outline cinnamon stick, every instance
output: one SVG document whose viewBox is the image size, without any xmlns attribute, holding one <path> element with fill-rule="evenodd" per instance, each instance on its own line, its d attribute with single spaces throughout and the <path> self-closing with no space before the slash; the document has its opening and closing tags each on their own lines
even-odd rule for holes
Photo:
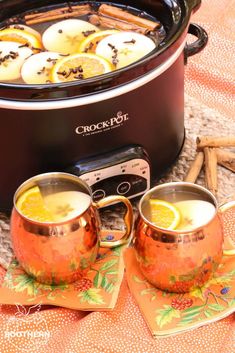
<svg viewBox="0 0 235 353">
<path fill-rule="evenodd" d="M 235 148 L 235 136 L 220 137 L 208 136 L 200 136 L 202 137 L 197 137 L 196 141 L 198 150 L 199 149 L 201 149 L 205 147 L 227 147 L 234 146 Z"/>
<path fill-rule="evenodd" d="M 53 15 L 60 14 L 65 12 L 69 12 L 69 9 L 67 8 L 62 8 L 60 9 L 56 9 L 43 12 L 36 12 L 31 14 L 25 15 L 24 19 L 27 21 L 28 20 L 33 20 L 37 18 L 46 17 Z"/>
<path fill-rule="evenodd" d="M 89 19 L 90 24 L 99 25 L 103 27 L 116 29 L 126 31 L 134 31 L 143 34 L 147 34 L 149 31 L 149 29 L 142 27 L 132 23 L 129 23 L 119 20 L 109 17 L 99 15 L 91 15 Z"/>
<path fill-rule="evenodd" d="M 216 149 L 217 159 L 218 164 L 230 170 L 235 173 L 235 153 L 228 151 L 220 149 Z"/>
<path fill-rule="evenodd" d="M 217 158 L 216 149 L 214 148 L 206 147 L 204 148 L 205 162 L 205 171 L 206 183 L 207 187 L 211 192 L 215 194 L 218 188 L 217 181 Z"/>
<path fill-rule="evenodd" d="M 92 12 L 92 10 L 89 4 L 85 4 L 87 5 L 80 5 L 68 7 L 65 7 L 57 9 L 46 11 L 44 12 L 25 15 L 24 19 L 26 24 L 29 25 L 40 23 L 47 22 L 59 19 L 66 18 L 78 17 L 84 15 L 86 15 Z"/>
<path fill-rule="evenodd" d="M 58 8 L 42 12 L 38 12 L 25 15 L 25 20 L 37 18 L 36 17 L 46 16 L 47 18 L 49 15 L 53 15 L 57 13 L 59 14 L 67 12 L 80 11 L 84 11 L 91 12 L 91 8 L 89 4 L 84 4 L 86 5 L 81 5 L 62 7 Z"/>
<path fill-rule="evenodd" d="M 200 152 L 198 152 L 187 174 L 184 181 L 189 182 L 195 183 L 203 165 L 204 161 L 204 154 L 201 150 Z"/>
<path fill-rule="evenodd" d="M 150 31 L 154 31 L 155 29 L 160 27 L 160 23 L 149 20 L 142 17 L 137 16 L 130 13 L 117 7 L 105 4 L 103 4 L 99 7 L 98 14 L 98 15 L 111 17 L 112 18 L 122 20 L 131 24 L 146 28 Z"/>
</svg>

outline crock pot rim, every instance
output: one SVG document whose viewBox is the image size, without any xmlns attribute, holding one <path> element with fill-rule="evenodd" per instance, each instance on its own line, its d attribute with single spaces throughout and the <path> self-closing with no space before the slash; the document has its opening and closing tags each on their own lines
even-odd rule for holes
<svg viewBox="0 0 235 353">
<path fill-rule="evenodd" d="M 148 54 L 139 60 L 127 66 L 117 70 L 108 73 L 83 80 L 77 81 L 73 81 L 62 83 L 38 84 L 11 83 L 7 82 L 0 82 L 0 89 L 17 89 L 15 90 L 23 89 L 27 91 L 34 90 L 49 90 L 54 88 L 61 89 L 75 87 L 81 87 L 89 85 L 97 82 L 102 76 L 102 80 L 106 80 L 115 78 L 115 76 L 118 76 L 130 69 L 134 69 L 137 68 L 151 60 L 162 55 L 171 46 L 180 38 L 189 24 L 192 9 L 186 1 L 182 1 L 185 7 L 185 17 L 181 16 L 179 21 L 177 24 L 177 29 L 173 35 L 169 39 L 166 35 L 166 38 L 160 43 L 161 44 Z M 178 7 L 180 5 L 179 0 L 177 0 Z M 163 0 L 165 4 L 167 1 Z"/>
<path fill-rule="evenodd" d="M 88 104 L 92 104 L 100 101 L 101 100 L 106 100 L 129 92 L 142 86 L 142 85 L 147 83 L 166 71 L 179 57 L 182 53 L 185 46 L 186 40 L 184 40 L 174 53 L 169 58 L 156 68 L 146 73 L 138 78 L 110 89 L 107 89 L 93 93 L 90 93 L 83 96 L 71 97 L 58 99 L 42 100 L 37 100 L 33 101 L 26 100 L 2 99 L 0 96 L 0 108 L 27 110 L 49 110 L 66 108 L 70 108 L 76 106 L 80 106 Z"/>
</svg>

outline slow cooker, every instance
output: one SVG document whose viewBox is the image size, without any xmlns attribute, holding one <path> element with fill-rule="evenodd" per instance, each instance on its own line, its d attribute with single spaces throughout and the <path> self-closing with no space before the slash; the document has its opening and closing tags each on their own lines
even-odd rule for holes
<svg viewBox="0 0 235 353">
<path fill-rule="evenodd" d="M 140 60 L 124 68 L 100 76 L 74 82 L 42 85 L 30 85 L 4 82 L 0 84 L 0 114 L 1 118 L 0 163 L 2 167 L 0 177 L 0 209 L 11 209 L 13 193 L 21 182 L 38 173 L 49 171 L 69 171 L 81 176 L 93 188 L 94 198 L 98 199 L 108 194 L 118 193 L 131 198 L 144 192 L 150 187 L 151 181 L 163 173 L 179 155 L 184 141 L 184 66 L 188 57 L 197 53 L 204 48 L 207 42 L 207 34 L 200 26 L 190 23 L 191 14 L 199 8 L 200 0 L 131 0 L 114 2 L 118 6 L 126 6 L 146 12 L 161 22 L 166 30 L 165 38 L 156 49 Z M 51 6 L 51 1 L 43 0 L 9 0 L 0 2 L 0 23 L 2 27 L 10 17 L 22 14 L 22 9 L 30 11 Z M 189 33 L 197 37 L 195 42 L 187 45 L 185 36 Z M 64 1 L 57 0 L 56 4 L 64 5 Z"/>
</svg>

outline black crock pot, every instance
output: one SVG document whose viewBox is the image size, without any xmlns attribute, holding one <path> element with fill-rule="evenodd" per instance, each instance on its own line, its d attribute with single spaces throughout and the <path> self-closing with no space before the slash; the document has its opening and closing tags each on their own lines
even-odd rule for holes
<svg viewBox="0 0 235 353">
<path fill-rule="evenodd" d="M 0 210 L 11 207 L 12 195 L 21 182 L 35 174 L 53 170 L 69 170 L 78 160 L 93 156 L 101 160 L 103 153 L 127 146 L 142 146 L 149 157 L 151 164 L 152 178 L 160 175 L 177 157 L 182 147 L 184 139 L 184 65 L 188 57 L 203 49 L 207 41 L 207 34 L 200 26 L 190 23 L 191 14 L 200 6 L 200 0 L 132 0 L 128 1 L 116 1 L 115 4 L 127 6 L 144 11 L 161 21 L 166 31 L 166 36 L 158 48 L 142 59 L 126 67 L 107 74 L 82 81 L 58 84 L 38 85 L 31 85 L 0 83 L 0 114 L 1 118 L 0 161 L 2 168 L 0 176 Z M 0 2 L 0 21 L 2 25 L 8 18 L 22 13 L 22 9 L 31 10 L 49 6 L 52 1 L 42 0 L 9 0 Z M 194 43 L 186 45 L 186 33 L 192 34 L 198 38 Z M 58 0 L 57 4 L 65 2 Z"/>
</svg>

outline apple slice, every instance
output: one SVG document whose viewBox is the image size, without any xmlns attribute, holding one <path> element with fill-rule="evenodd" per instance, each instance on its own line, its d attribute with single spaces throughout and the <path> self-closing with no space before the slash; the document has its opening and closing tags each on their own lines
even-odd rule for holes
<svg viewBox="0 0 235 353">
<path fill-rule="evenodd" d="M 183 201 L 179 201 L 174 203 L 174 204 L 179 210 L 182 216 L 181 221 L 181 222 L 177 228 L 177 230 L 182 230 L 186 231 L 195 229 L 196 228 L 200 227 L 208 223 L 213 217 L 215 213 L 215 207 L 210 202 L 202 200 L 185 200 Z"/>
<path fill-rule="evenodd" d="M 4 41 L 0 41 L 0 81 L 10 81 L 18 79 L 21 77 L 21 68 L 26 58 L 27 58 L 32 55 L 33 51 L 30 48 L 26 47 L 21 47 L 20 43 Z"/>
<path fill-rule="evenodd" d="M 148 37 L 144 35 L 138 33 L 132 32 L 120 32 L 106 37 L 99 42 L 96 49 L 96 54 L 102 56 L 116 66 L 117 69 L 124 67 L 138 60 L 143 57 L 156 48 L 155 42 Z"/>
<path fill-rule="evenodd" d="M 25 83 L 30 84 L 41 84 L 50 83 L 50 76 L 52 67 L 56 64 L 57 59 L 62 58 L 60 54 L 59 53 L 51 52 L 44 52 L 33 55 L 26 60 L 23 65 L 21 71 L 21 76 Z"/>
<path fill-rule="evenodd" d="M 42 39 L 44 47 L 49 51 L 58 52 L 62 54 L 71 54 L 79 52 L 79 47 L 82 40 L 88 35 L 95 32 L 99 31 L 98 27 L 97 27 L 86 21 L 81 20 L 77 19 L 67 19 L 69 20 L 64 20 L 56 23 L 47 28 L 43 34 Z"/>
</svg>

